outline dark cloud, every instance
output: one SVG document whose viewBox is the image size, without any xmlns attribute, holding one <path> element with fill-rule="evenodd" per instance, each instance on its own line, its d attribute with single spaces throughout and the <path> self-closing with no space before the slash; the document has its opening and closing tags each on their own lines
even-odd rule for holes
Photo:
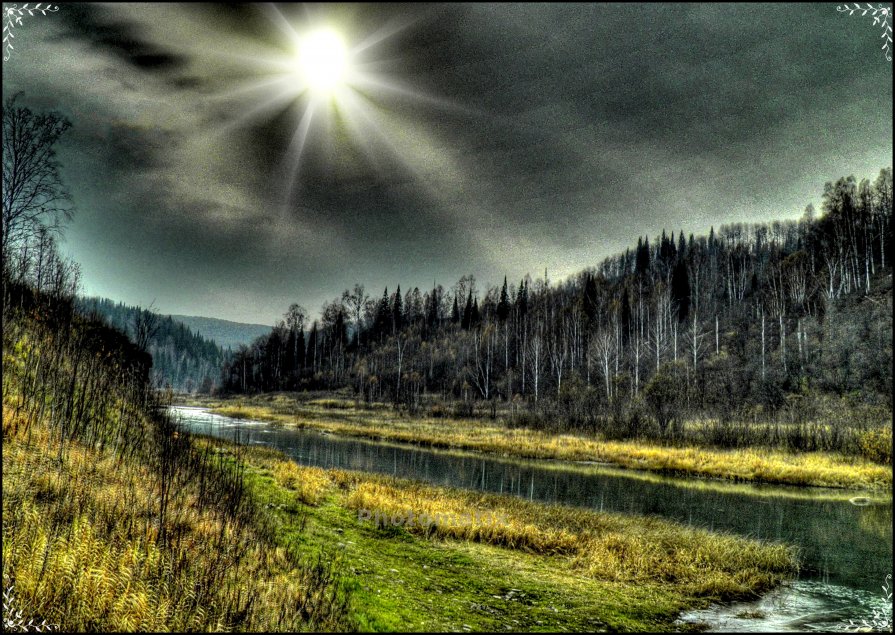
<svg viewBox="0 0 895 635">
<path fill-rule="evenodd" d="M 164 71 L 180 69 L 188 62 L 185 56 L 175 54 L 162 45 L 148 41 L 137 22 L 110 18 L 107 11 L 102 7 L 92 4 L 72 4 L 65 7 L 64 19 L 68 29 L 62 36 L 75 41 L 82 40 L 87 41 L 97 50 L 110 52 L 137 69 L 143 71 Z"/>
<path fill-rule="evenodd" d="M 168 84 L 173 87 L 179 89 L 199 89 L 206 85 L 202 78 L 194 76 L 183 76 L 179 77 L 175 77 L 168 80 Z"/>
<path fill-rule="evenodd" d="M 618 4 L 276 5 L 285 22 L 300 30 L 310 24 L 330 23 L 351 43 L 372 42 L 355 61 L 394 88 L 360 87 L 356 93 L 369 121 L 339 111 L 316 115 L 295 177 L 288 153 L 305 105 L 303 99 L 278 101 L 256 116 L 247 116 L 274 93 L 251 84 L 274 77 L 271 60 L 291 54 L 287 30 L 268 5 L 67 5 L 29 30 L 47 55 L 22 54 L 4 67 L 4 89 L 25 89 L 31 104 L 70 112 L 74 126 L 60 154 L 79 210 L 67 244 L 83 265 L 88 291 L 129 301 L 156 304 L 171 311 L 270 323 L 293 300 L 313 310 L 356 280 L 374 289 L 453 283 L 460 275 L 474 272 L 483 284 L 549 269 L 553 279 L 593 265 L 647 233 L 706 231 L 710 225 L 795 216 L 812 200 L 817 205 L 823 182 L 850 173 L 869 177 L 892 160 L 892 76 L 872 21 L 839 14 L 833 5 Z"/>
</svg>

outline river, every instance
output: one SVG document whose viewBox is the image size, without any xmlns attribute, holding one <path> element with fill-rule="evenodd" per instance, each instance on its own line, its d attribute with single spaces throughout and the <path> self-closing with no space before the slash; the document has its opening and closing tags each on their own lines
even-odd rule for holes
<svg viewBox="0 0 895 635">
<path fill-rule="evenodd" d="M 739 484 L 703 479 L 666 477 L 603 465 L 554 461 L 510 459 L 465 452 L 453 452 L 342 436 L 262 422 L 239 420 L 209 413 L 205 408 L 175 406 L 170 409 L 184 428 L 194 433 L 276 448 L 302 465 L 390 474 L 435 484 L 520 496 L 532 500 L 585 507 L 601 511 L 660 516 L 694 526 L 798 546 L 803 566 L 798 579 L 754 602 L 712 607 L 680 616 L 683 622 L 707 622 L 714 630 L 754 632 L 843 630 L 850 620 L 860 622 L 885 606 L 881 587 L 892 570 L 892 493 L 846 493 L 828 489 Z"/>
</svg>

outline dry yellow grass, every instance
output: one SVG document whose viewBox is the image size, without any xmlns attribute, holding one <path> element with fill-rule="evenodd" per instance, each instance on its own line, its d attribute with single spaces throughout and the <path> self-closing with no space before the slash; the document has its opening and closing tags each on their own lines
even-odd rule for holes
<svg viewBox="0 0 895 635">
<path fill-rule="evenodd" d="M 412 533 L 486 543 L 539 554 L 571 557 L 573 567 L 596 579 L 631 582 L 651 580 L 683 584 L 701 595 L 728 597 L 771 586 L 797 570 L 796 554 L 790 547 L 692 528 L 655 518 L 600 513 L 561 506 L 543 505 L 513 498 L 426 486 L 385 477 L 355 476 L 343 473 L 334 477 L 348 490 L 345 504 L 365 519 L 380 511 L 383 524 L 399 523 Z M 407 510 L 413 510 L 415 520 L 408 522 Z"/>
<path fill-rule="evenodd" d="M 273 471 L 273 476 L 276 481 L 288 489 L 295 491 L 299 500 L 304 503 L 317 506 L 333 483 L 324 470 L 317 468 L 303 468 L 292 462 L 278 464 Z"/>
<path fill-rule="evenodd" d="M 295 493 L 300 502 L 310 505 L 318 505 L 334 485 L 331 475 L 325 470 L 317 467 L 303 467 L 288 459 L 280 452 L 266 448 L 251 448 L 252 466 L 268 471 L 277 483 Z"/>
<path fill-rule="evenodd" d="M 25 608 L 29 618 L 43 619 L 68 631 L 163 631 L 228 630 L 237 619 L 248 629 L 269 630 L 283 624 L 312 626 L 300 612 L 313 604 L 320 589 L 284 550 L 260 540 L 248 526 L 238 528 L 217 510 L 202 503 L 192 487 L 178 492 L 167 523 L 169 535 L 177 531 L 178 540 L 165 542 L 159 536 L 157 476 L 137 461 L 122 465 L 113 454 L 72 442 L 59 462 L 56 456 L 54 438 L 42 421 L 30 427 L 30 438 L 14 434 L 16 419 L 8 405 L 4 404 L 3 477 L 3 573 L 6 584 L 13 583 L 17 605 Z M 293 463 L 284 461 L 276 467 L 277 478 L 294 484 L 299 497 L 310 502 L 331 482 L 321 470 L 300 471 Z M 247 612 L 242 617 L 229 612 L 237 595 Z"/>
<path fill-rule="evenodd" d="M 892 484 L 891 467 L 862 459 L 829 453 L 814 452 L 797 454 L 764 449 L 743 449 L 725 450 L 695 447 L 669 447 L 636 442 L 606 441 L 570 434 L 554 435 L 524 428 L 512 429 L 478 420 L 409 418 L 388 413 L 352 409 L 319 408 L 311 405 L 279 403 L 275 406 L 225 405 L 214 408 L 213 412 L 227 416 L 263 420 L 324 430 L 335 433 L 438 447 L 463 449 L 526 458 L 608 462 L 629 468 L 739 481 L 846 488 L 891 489 Z"/>
<path fill-rule="evenodd" d="M 544 504 L 508 496 L 426 485 L 414 481 L 352 471 L 299 466 L 274 449 L 251 447 L 244 457 L 250 466 L 267 470 L 273 474 L 284 473 L 301 480 L 325 481 L 324 491 L 335 495 L 328 502 L 354 510 L 359 521 L 404 527 L 408 532 L 423 537 L 477 542 L 543 556 L 565 559 L 574 570 L 596 580 L 633 584 L 649 582 L 674 583 L 695 596 L 723 598 L 739 597 L 771 587 L 798 570 L 797 555 L 792 547 L 684 526 L 661 518 L 597 512 L 573 507 Z"/>
<path fill-rule="evenodd" d="M 386 630 L 404 630 L 395 623 L 418 625 L 403 609 L 443 600 L 434 590 L 451 588 L 452 600 L 488 601 L 480 596 L 486 572 L 477 568 L 445 566 L 455 553 L 471 557 L 483 567 L 498 570 L 510 561 L 521 569 L 510 569 L 498 579 L 488 579 L 487 588 L 502 585 L 528 589 L 538 584 L 556 597 L 596 593 L 583 602 L 601 603 L 604 598 L 615 629 L 656 627 L 649 618 L 664 611 L 670 625 L 674 612 L 710 599 L 732 599 L 752 596 L 791 576 L 797 569 L 794 550 L 783 546 L 690 528 L 658 518 L 621 515 L 532 502 L 512 497 L 425 485 L 387 476 L 340 470 L 326 470 L 328 481 L 325 498 L 315 507 L 299 511 L 288 506 L 277 513 L 284 527 L 307 517 L 314 527 L 308 539 L 328 545 L 335 533 L 348 544 L 359 584 L 374 590 L 362 594 L 358 610 L 368 618 L 381 610 L 389 620 L 375 623 Z M 255 489 L 267 500 L 277 504 L 290 499 L 290 491 L 272 474 L 284 473 L 316 476 L 318 468 L 285 468 L 278 463 L 292 463 L 288 457 L 269 448 L 249 446 L 243 455 Z M 382 580 L 398 570 L 402 579 L 387 599 Z M 467 614 L 452 615 L 444 623 L 455 626 L 454 619 L 477 625 Z M 615 602 L 635 591 L 643 593 L 621 606 Z M 230 443 L 214 439 L 207 442 L 230 449 Z M 375 530 L 375 512 L 380 512 L 380 531 Z M 407 511 L 414 511 L 414 523 L 407 524 Z M 396 519 L 410 534 L 392 524 Z M 432 571 L 434 562 L 445 570 Z M 523 620 L 524 610 L 515 616 Z"/>
</svg>

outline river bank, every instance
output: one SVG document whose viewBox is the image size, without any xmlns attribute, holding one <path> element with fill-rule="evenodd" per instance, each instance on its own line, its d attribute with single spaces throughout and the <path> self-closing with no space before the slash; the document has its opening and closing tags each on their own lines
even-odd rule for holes
<svg viewBox="0 0 895 635">
<path fill-rule="evenodd" d="M 460 449 L 510 457 L 610 463 L 621 467 L 667 474 L 713 478 L 750 483 L 761 483 L 872 490 L 890 490 L 892 486 L 892 467 L 859 458 L 820 452 L 795 453 L 763 448 L 751 448 L 727 450 L 703 447 L 675 447 L 635 441 L 606 441 L 587 436 L 571 434 L 555 435 L 525 428 L 511 428 L 496 422 L 469 419 L 413 417 L 403 416 L 386 408 L 357 408 L 349 401 L 330 399 L 300 401 L 284 395 L 267 395 L 253 398 L 210 399 L 194 401 L 192 405 L 204 405 L 215 413 L 235 418 L 258 420 L 352 436 L 416 444 L 427 447 Z"/>
<path fill-rule="evenodd" d="M 219 439 L 205 439 L 216 451 L 235 460 L 236 452 L 247 466 L 246 479 L 256 498 L 266 506 L 286 547 L 308 555 L 336 552 L 339 569 L 352 573 L 352 619 L 364 630 L 497 630 L 671 630 L 681 612 L 706 607 L 711 601 L 752 598 L 797 573 L 796 554 L 788 547 L 684 526 L 655 518 L 595 512 L 431 485 L 388 476 L 300 466 L 276 450 L 251 445 L 242 449 Z M 432 524 L 408 521 L 407 511 L 437 519 Z M 699 624 L 684 627 L 699 630 Z"/>
</svg>

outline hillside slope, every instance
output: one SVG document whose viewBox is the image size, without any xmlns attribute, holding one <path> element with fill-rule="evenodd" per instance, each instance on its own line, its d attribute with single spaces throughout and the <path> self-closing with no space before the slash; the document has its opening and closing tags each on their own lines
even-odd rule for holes
<svg viewBox="0 0 895 635">
<path fill-rule="evenodd" d="M 177 427 L 154 400 L 149 381 L 150 358 L 119 331 L 74 311 L 70 299 L 44 296 L 4 278 L 3 345 L 3 527 L 4 631 L 30 623 L 62 631 L 281 631 L 346 629 L 343 594 L 332 570 L 324 561 L 306 565 L 294 551 L 281 547 L 264 508 L 244 485 L 244 469 L 238 452 L 222 452 L 178 432 Z"/>
</svg>

